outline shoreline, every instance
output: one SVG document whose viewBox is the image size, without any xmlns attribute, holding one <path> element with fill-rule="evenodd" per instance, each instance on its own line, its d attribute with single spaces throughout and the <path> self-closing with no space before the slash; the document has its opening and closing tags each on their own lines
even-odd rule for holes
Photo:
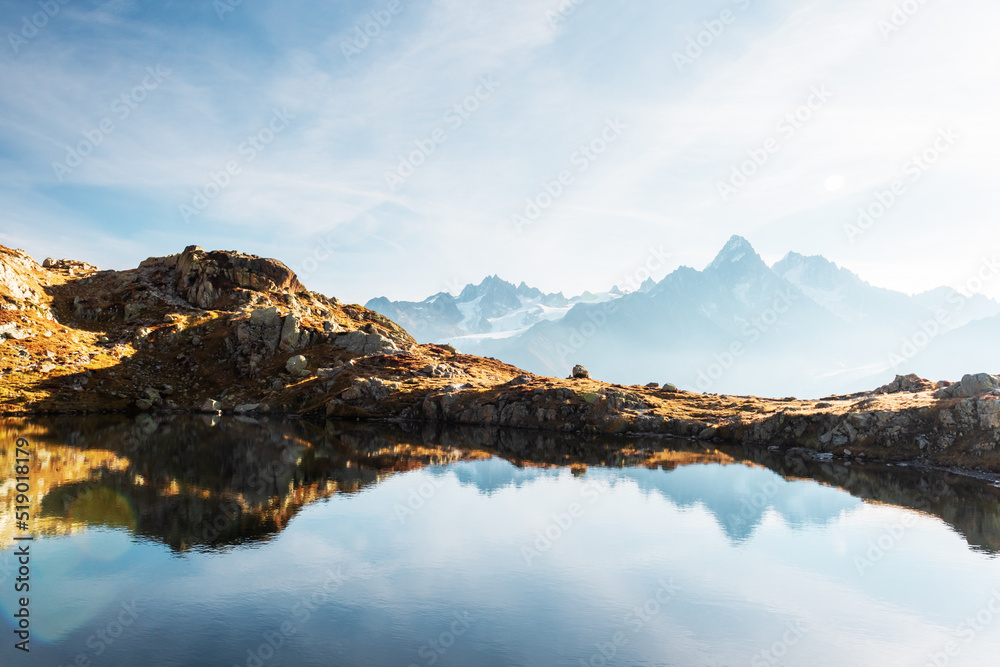
<svg viewBox="0 0 1000 667">
<path fill-rule="evenodd" d="M 269 419 L 307 422 L 318 426 L 326 422 L 344 425 L 368 425 L 404 428 L 433 426 L 439 429 L 466 428 L 566 437 L 601 437 L 613 440 L 636 439 L 659 441 L 668 440 L 733 447 L 740 447 L 748 451 L 764 452 L 802 459 L 817 463 L 833 463 L 907 468 L 927 472 L 956 475 L 986 483 L 1000 488 L 1000 472 L 983 471 L 972 467 L 936 465 L 916 458 L 904 459 L 888 459 L 837 455 L 832 452 L 824 452 L 798 446 L 786 446 L 721 439 L 717 437 L 708 440 L 694 436 L 665 433 L 621 432 L 583 432 L 524 425 L 520 426 L 445 422 L 395 418 L 341 418 L 275 411 L 268 412 L 238 413 L 232 410 L 209 412 L 193 410 L 162 410 L 138 411 L 134 409 L 91 411 L 70 410 L 0 413 L 0 419 L 19 419 L 71 417 L 119 416 L 133 419 L 140 415 L 160 416 L 219 417 L 245 420 Z"/>
<path fill-rule="evenodd" d="M 195 245 L 176 255 L 149 259 L 129 271 L 105 271 L 71 260 L 47 260 L 43 267 L 24 253 L 0 247 L 0 358 L 0 414 L 11 416 L 51 414 L 126 414 L 157 411 L 341 419 L 524 428 L 542 432 L 672 437 L 813 452 L 840 459 L 916 463 L 988 474 L 1000 473 L 1000 378 L 988 374 L 970 375 L 955 384 L 905 376 L 872 391 L 808 400 L 705 394 L 655 384 L 630 386 L 597 381 L 581 366 L 567 379 L 537 376 L 495 359 L 463 354 L 448 345 L 419 344 L 397 324 L 372 311 L 306 290 L 291 270 L 278 261 L 232 252 L 207 252 Z"/>
</svg>

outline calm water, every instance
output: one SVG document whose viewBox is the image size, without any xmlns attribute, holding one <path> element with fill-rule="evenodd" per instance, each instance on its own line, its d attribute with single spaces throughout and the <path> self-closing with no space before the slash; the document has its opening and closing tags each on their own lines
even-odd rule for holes
<svg viewBox="0 0 1000 667">
<path fill-rule="evenodd" d="M 33 521 L 30 656 L 13 649 L 16 565 L 11 546 L 0 552 L 1 665 L 206 665 L 210 666 L 373 665 L 426 666 L 735 665 L 997 665 L 1000 654 L 1000 489 L 972 480 L 905 468 L 809 463 L 772 454 L 707 448 L 692 443 L 637 440 L 622 454 L 620 443 L 472 430 L 411 432 L 299 422 L 144 417 L 137 421 L 103 418 L 0 422 L 3 545 L 13 544 L 13 442 L 19 434 L 32 442 Z"/>
</svg>

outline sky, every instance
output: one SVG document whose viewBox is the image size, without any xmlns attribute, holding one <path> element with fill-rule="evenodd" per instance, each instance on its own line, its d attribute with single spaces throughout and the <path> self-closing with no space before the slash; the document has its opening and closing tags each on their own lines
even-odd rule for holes
<svg viewBox="0 0 1000 667">
<path fill-rule="evenodd" d="M 606 290 L 653 261 L 657 280 L 681 264 L 703 269 L 733 233 L 743 235 L 769 263 L 791 251 L 823 255 L 878 285 L 914 294 L 944 284 L 1000 298 L 1000 280 L 977 284 L 975 274 L 995 261 L 1000 143 L 1000 42 L 994 38 L 1000 7 L 994 0 L 719 0 L 707 2 L 656 0 L 385 0 L 332 2 L 236 0 L 142 3 L 125 0 L 0 1 L 0 244 L 25 249 L 36 258 L 67 257 L 121 270 L 194 244 L 278 258 L 294 269 L 309 288 L 355 303 L 377 296 L 416 300 L 493 275 L 567 295 Z"/>
</svg>

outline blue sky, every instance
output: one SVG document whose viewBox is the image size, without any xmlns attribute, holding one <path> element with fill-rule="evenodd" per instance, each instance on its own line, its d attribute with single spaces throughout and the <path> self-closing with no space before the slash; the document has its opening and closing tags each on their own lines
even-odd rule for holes
<svg viewBox="0 0 1000 667">
<path fill-rule="evenodd" d="M 260 0 L 144 3 L 47 0 L 0 3 L 0 244 L 24 248 L 36 257 L 74 257 L 108 268 L 130 268 L 148 256 L 174 253 L 191 244 L 277 257 L 296 269 L 311 288 L 354 302 L 377 296 L 417 299 L 495 274 L 552 291 L 604 290 L 647 263 L 653 248 L 672 254 L 658 278 L 681 263 L 702 269 L 732 234 L 742 234 L 771 262 L 789 250 L 826 256 L 876 284 L 913 293 L 945 283 L 964 288 L 997 246 L 1000 48 L 994 33 L 1000 6 L 985 0 L 951 3 L 911 0 L 719 0 L 712 2 L 561 0 L 396 0 L 264 3 Z M 981 290 L 1000 298 L 1000 279 Z M 859 208 L 876 215 L 859 225 Z"/>
</svg>

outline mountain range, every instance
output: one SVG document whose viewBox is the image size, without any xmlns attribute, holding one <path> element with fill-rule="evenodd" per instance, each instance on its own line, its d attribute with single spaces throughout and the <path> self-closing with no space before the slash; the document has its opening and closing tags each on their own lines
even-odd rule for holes
<svg viewBox="0 0 1000 667">
<path fill-rule="evenodd" d="M 657 283 L 649 279 L 636 291 L 624 292 L 617 287 L 603 293 L 567 298 L 562 293 L 546 294 L 523 283 L 517 286 L 494 275 L 465 287 L 457 297 L 443 291 L 420 302 L 391 301 L 384 297 L 368 301 L 367 307 L 401 324 L 421 343 L 449 343 L 465 353 L 491 356 L 542 375 L 567 375 L 575 364 L 583 364 L 599 379 L 624 384 L 673 383 L 682 388 L 711 393 L 819 396 L 859 390 L 890 381 L 897 374 L 913 372 L 934 379 L 958 376 L 972 368 L 990 372 L 1000 371 L 1000 355 L 993 344 L 1000 333 L 1000 304 L 980 294 L 968 296 L 946 286 L 915 295 L 874 287 L 857 275 L 820 256 L 806 256 L 792 252 L 769 267 L 746 239 L 734 235 L 704 270 L 681 266 Z"/>
</svg>

